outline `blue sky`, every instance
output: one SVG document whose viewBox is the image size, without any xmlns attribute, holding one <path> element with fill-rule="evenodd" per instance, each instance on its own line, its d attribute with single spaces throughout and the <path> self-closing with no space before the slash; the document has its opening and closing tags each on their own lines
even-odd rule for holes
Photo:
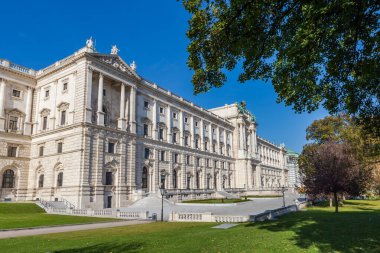
<svg viewBox="0 0 380 253">
<path fill-rule="evenodd" d="M 120 1 L 2 1 L 2 28 L 0 42 L 0 58 L 4 58 L 27 67 L 38 69 L 45 67 L 83 47 L 87 38 L 91 36 L 95 39 L 97 51 L 108 53 L 112 45 L 116 44 L 120 50 L 119 55 L 127 62 L 136 61 L 138 74 L 205 108 L 212 108 L 238 101 L 245 100 L 248 109 L 256 115 L 259 123 L 258 134 L 263 137 L 277 144 L 285 143 L 288 148 L 300 152 L 306 142 L 305 135 L 305 129 L 313 120 L 321 118 L 327 115 L 326 111 L 322 109 L 312 113 L 297 114 L 293 112 L 291 108 L 275 102 L 277 96 L 270 83 L 265 83 L 261 81 L 252 81 L 241 84 L 237 81 L 239 69 L 229 73 L 227 82 L 225 86 L 197 96 L 193 95 L 191 80 L 192 73 L 186 65 L 188 39 L 186 38 L 187 22 L 190 16 L 182 7 L 180 2 L 173 0 L 155 1 L 134 1 L 130 0 Z"/>
</svg>

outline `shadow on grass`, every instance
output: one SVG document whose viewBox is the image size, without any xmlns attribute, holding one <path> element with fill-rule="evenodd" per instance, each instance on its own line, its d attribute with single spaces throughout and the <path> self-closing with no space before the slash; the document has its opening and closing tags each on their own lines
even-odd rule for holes
<svg viewBox="0 0 380 253">
<path fill-rule="evenodd" d="M 330 252 L 334 251 L 347 252 L 380 252 L 380 210 L 352 211 L 347 211 L 336 214 L 335 212 L 320 210 L 307 210 L 309 211 L 289 214 L 280 218 L 275 221 L 248 224 L 247 226 L 255 226 L 256 228 L 275 232 L 293 231 L 294 235 L 291 240 L 293 240 L 294 244 L 303 249 L 316 248 L 323 252 Z"/>
<path fill-rule="evenodd" d="M 56 251 L 53 252 L 55 253 L 96 253 L 100 252 L 103 253 L 107 253 L 114 252 L 112 253 L 123 252 L 134 252 L 142 248 L 144 244 L 137 242 L 134 242 L 130 243 L 124 243 L 126 244 L 118 243 L 105 243 L 99 244 L 83 247 L 78 248 L 78 247 L 74 248 Z"/>
</svg>

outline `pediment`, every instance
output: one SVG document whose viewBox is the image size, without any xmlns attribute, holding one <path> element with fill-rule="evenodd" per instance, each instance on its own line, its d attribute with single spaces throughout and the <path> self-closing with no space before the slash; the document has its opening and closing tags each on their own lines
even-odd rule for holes
<svg viewBox="0 0 380 253">
<path fill-rule="evenodd" d="M 121 57 L 117 55 L 105 54 L 93 53 L 91 55 L 100 61 L 105 63 L 120 71 L 125 73 L 139 80 L 141 80 L 141 77 L 137 74 L 135 70 L 134 70 L 124 61 L 123 61 Z"/>
</svg>

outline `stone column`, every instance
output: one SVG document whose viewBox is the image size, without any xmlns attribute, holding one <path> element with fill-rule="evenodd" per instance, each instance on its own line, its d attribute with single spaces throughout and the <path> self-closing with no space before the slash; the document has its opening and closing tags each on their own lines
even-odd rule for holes
<svg viewBox="0 0 380 253">
<path fill-rule="evenodd" d="M 166 117 L 167 134 L 167 142 L 171 142 L 172 129 L 171 122 L 171 108 L 168 104 L 167 108 Z"/>
<path fill-rule="evenodd" d="M 98 96 L 97 114 L 97 124 L 100 125 L 104 126 L 104 112 L 102 111 L 103 109 L 103 74 L 101 73 L 99 73 L 99 79 Z"/>
<path fill-rule="evenodd" d="M 153 100 L 152 117 L 152 137 L 155 141 L 156 140 L 158 139 L 157 130 L 157 103 L 156 99 Z"/>
<path fill-rule="evenodd" d="M 180 111 L 179 114 L 179 144 L 182 146 L 184 146 L 184 122 L 183 111 Z"/>
<path fill-rule="evenodd" d="M 191 148 L 195 148 L 195 129 L 194 122 L 194 118 L 191 114 L 190 119 L 190 133 L 191 137 L 190 137 L 191 139 L 190 144 Z"/>
<path fill-rule="evenodd" d="M 93 71 L 91 67 L 89 66 L 88 65 L 87 72 L 87 83 L 86 102 L 86 109 L 85 107 L 86 113 L 86 122 L 91 123 L 92 121 L 92 88 L 93 82 L 92 84 Z"/>
<path fill-rule="evenodd" d="M 122 130 L 125 130 L 126 125 L 125 114 L 125 84 L 123 83 L 121 83 L 121 87 L 120 102 L 120 116 L 118 120 L 118 128 Z"/>
<path fill-rule="evenodd" d="M 243 141 L 242 128 L 242 124 L 240 123 L 238 123 L 238 127 L 239 139 L 239 148 L 240 150 L 243 149 Z"/>
<path fill-rule="evenodd" d="M 132 86 L 131 88 L 130 101 L 130 129 L 131 133 L 135 133 L 136 135 L 136 87 Z"/>
<path fill-rule="evenodd" d="M 256 166 L 256 174 L 255 179 L 256 177 L 256 181 L 255 183 L 258 188 L 261 188 L 262 187 L 261 180 L 261 168 L 260 164 Z"/>
<path fill-rule="evenodd" d="M 26 112 L 24 127 L 24 134 L 29 135 L 33 134 L 31 133 L 32 127 L 31 129 L 32 121 L 32 116 L 31 118 L 32 112 L 32 97 L 33 89 L 30 87 L 27 88 L 27 89 Z"/>
<path fill-rule="evenodd" d="M 4 109 L 5 105 L 5 91 L 6 81 L 5 79 L 1 79 L 0 84 L 0 131 L 5 131 L 5 113 Z"/>
<path fill-rule="evenodd" d="M 35 121 L 33 127 L 33 132 L 35 135 L 38 131 L 38 123 L 40 119 L 39 114 L 39 110 L 40 98 L 41 88 L 38 88 L 34 91 L 36 91 L 36 99 L 35 104 L 36 102 L 35 111 L 35 119 L 34 119 Z"/>
<path fill-rule="evenodd" d="M 199 142 L 200 140 L 199 146 L 201 150 L 204 150 L 204 124 L 202 119 L 200 119 L 199 126 L 199 132 L 200 138 Z"/>
</svg>

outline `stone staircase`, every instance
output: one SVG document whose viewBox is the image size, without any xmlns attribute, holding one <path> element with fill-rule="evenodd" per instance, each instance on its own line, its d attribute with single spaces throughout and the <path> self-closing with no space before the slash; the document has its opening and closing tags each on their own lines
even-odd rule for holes
<svg viewBox="0 0 380 253">
<path fill-rule="evenodd" d="M 75 206 L 68 201 L 62 198 L 61 199 L 61 200 L 52 201 L 48 201 L 40 200 L 39 202 L 40 206 L 44 208 L 45 210 L 50 208 L 50 209 L 54 208 L 55 209 L 75 209 Z"/>
</svg>

